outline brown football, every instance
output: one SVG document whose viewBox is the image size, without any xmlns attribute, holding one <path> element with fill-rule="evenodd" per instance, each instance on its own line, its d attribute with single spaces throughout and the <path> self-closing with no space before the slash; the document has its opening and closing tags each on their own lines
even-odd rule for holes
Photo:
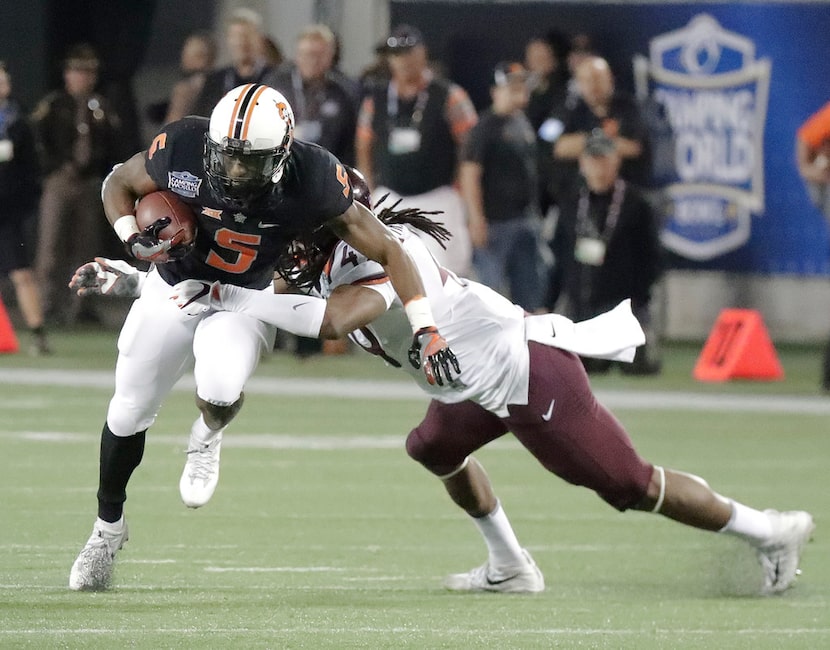
<svg viewBox="0 0 830 650">
<path fill-rule="evenodd" d="M 173 192 L 168 190 L 161 190 L 144 195 L 137 204 L 135 213 L 138 227 L 142 230 L 165 217 L 170 217 L 170 223 L 158 232 L 158 240 L 167 240 L 176 238 L 175 245 L 189 250 L 195 242 L 197 230 L 197 219 L 193 208 L 186 203 Z"/>
</svg>

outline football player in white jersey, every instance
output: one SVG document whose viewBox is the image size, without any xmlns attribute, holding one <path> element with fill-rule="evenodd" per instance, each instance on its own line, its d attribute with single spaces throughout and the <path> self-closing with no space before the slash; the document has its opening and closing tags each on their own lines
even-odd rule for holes
<svg viewBox="0 0 830 650">
<path fill-rule="evenodd" d="M 702 478 L 648 463 L 637 454 L 621 424 L 595 399 L 578 354 L 628 361 L 645 338 L 627 303 L 593 320 L 575 324 L 558 314 L 530 316 L 488 287 L 457 277 L 438 265 L 416 232 L 422 229 L 440 238 L 442 230 L 412 210 L 399 214 L 387 209 L 379 215 L 397 235 L 419 269 L 438 326 L 465 369 L 459 378 L 450 363 L 433 366 L 436 382 L 430 384 L 417 368 L 424 360 L 411 349 L 412 332 L 403 309 L 381 267 L 340 240 L 317 247 L 323 254 L 310 261 L 297 277 L 319 273 L 319 299 L 308 295 L 265 294 L 237 287 L 188 281 L 178 284 L 171 295 L 179 307 L 194 316 L 210 309 L 242 312 L 289 331 L 299 328 L 325 338 L 339 338 L 347 334 L 362 348 L 407 371 L 432 398 L 425 418 L 406 438 L 407 453 L 442 480 L 451 498 L 472 517 L 488 548 L 487 562 L 469 572 L 450 575 L 444 583 L 451 590 L 533 593 L 544 590 L 544 578 L 528 553 L 521 547 L 481 465 L 471 456 L 476 450 L 509 431 L 549 470 L 567 481 L 590 488 L 615 508 L 655 512 L 692 527 L 735 535 L 753 546 L 763 570 L 762 594 L 785 591 L 795 580 L 802 549 L 815 528 L 809 512 L 759 511 L 715 493 Z M 106 260 L 97 260 L 96 275 L 87 271 L 89 291 L 123 274 L 106 268 Z M 437 391 L 434 383 L 449 384 L 450 390 Z"/>
</svg>

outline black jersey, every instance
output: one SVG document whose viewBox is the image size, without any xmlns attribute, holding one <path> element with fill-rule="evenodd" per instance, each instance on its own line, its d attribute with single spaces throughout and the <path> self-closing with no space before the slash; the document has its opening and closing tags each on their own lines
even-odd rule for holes
<svg viewBox="0 0 830 650">
<path fill-rule="evenodd" d="M 181 260 L 157 265 L 163 279 L 172 285 L 184 279 L 215 281 L 250 288 L 264 288 L 270 284 L 279 257 L 293 240 L 308 234 L 330 220 L 344 213 L 352 204 L 352 192 L 345 169 L 333 155 L 317 145 L 300 141 L 294 142 L 280 182 L 244 210 L 231 209 L 211 187 L 204 172 L 203 159 L 204 142 L 209 122 L 206 118 L 188 117 L 168 125 L 156 136 L 145 157 L 145 169 L 159 188 L 172 190 L 186 202 L 198 207 L 198 232 L 194 250 Z"/>
</svg>

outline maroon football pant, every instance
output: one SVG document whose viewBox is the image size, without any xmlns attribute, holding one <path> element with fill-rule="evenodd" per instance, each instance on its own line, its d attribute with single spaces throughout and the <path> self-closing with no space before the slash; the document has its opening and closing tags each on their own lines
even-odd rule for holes
<svg viewBox="0 0 830 650">
<path fill-rule="evenodd" d="M 453 404 L 432 401 L 424 419 L 408 436 L 406 445 L 408 454 L 438 476 L 452 472 L 473 452 L 510 431 L 545 468 L 570 483 L 590 488 L 615 508 L 622 510 L 632 507 L 645 496 L 653 467 L 637 454 L 628 435 L 618 421 L 593 395 L 582 363 L 576 355 L 559 349 L 531 342 L 529 346 L 530 356 L 529 400 L 526 406 L 509 405 L 509 417 L 501 418 L 470 401 Z"/>
</svg>

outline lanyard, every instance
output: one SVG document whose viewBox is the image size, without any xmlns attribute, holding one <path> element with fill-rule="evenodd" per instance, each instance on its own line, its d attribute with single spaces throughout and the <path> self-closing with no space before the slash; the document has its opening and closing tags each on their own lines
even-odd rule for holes
<svg viewBox="0 0 830 650">
<path fill-rule="evenodd" d="M 426 86 L 418 93 L 414 108 L 410 120 L 410 126 L 420 130 L 420 125 L 422 121 L 425 108 L 429 97 L 428 86 Z M 387 113 L 391 127 L 396 127 L 395 122 L 398 115 L 399 105 L 397 86 L 394 81 L 390 81 L 388 90 L 387 107 Z"/>
<path fill-rule="evenodd" d="M 625 192 L 625 182 L 621 179 L 617 179 L 614 184 L 613 194 L 608 208 L 603 232 L 599 234 L 597 226 L 591 221 L 589 214 L 589 192 L 586 186 L 581 189 L 577 210 L 577 227 L 582 226 L 591 235 L 601 240 L 607 245 L 611 238 L 618 221 Z"/>
</svg>

